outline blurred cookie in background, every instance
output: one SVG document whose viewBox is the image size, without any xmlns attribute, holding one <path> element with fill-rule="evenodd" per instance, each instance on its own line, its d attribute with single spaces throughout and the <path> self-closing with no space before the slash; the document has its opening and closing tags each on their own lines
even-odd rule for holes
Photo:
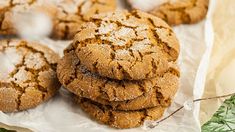
<svg viewBox="0 0 235 132">
<path fill-rule="evenodd" d="M 25 38 L 27 37 L 31 38 L 33 36 L 39 37 L 45 35 L 43 36 L 49 35 L 53 38 L 58 39 L 72 39 L 77 29 L 84 21 L 88 21 L 90 17 L 95 14 L 112 11 L 116 9 L 116 0 L 63 0 L 59 1 L 53 0 L 49 1 L 45 0 L 28 0 L 24 1 L 12 0 L 8 0 L 0 2 L 0 35 L 13 35 L 20 34 L 20 36 Z"/>
<path fill-rule="evenodd" d="M 205 18 L 206 15 L 208 10 L 209 0 L 147 0 L 144 2 L 143 2 L 140 0 L 128 0 L 128 1 L 132 7 L 132 8 L 137 9 L 143 10 L 152 14 L 163 19 L 164 20 L 169 24 L 172 25 L 187 24 L 191 24 L 196 23 L 200 21 Z"/>
</svg>

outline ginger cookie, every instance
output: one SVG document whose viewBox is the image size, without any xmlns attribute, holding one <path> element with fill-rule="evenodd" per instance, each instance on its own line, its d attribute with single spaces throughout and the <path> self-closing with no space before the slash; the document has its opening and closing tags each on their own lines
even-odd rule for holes
<svg viewBox="0 0 235 132">
<path fill-rule="evenodd" d="M 13 112 L 20 111 L 32 108 L 44 102 L 52 97 L 60 87 L 60 84 L 57 78 L 56 73 L 56 66 L 58 59 L 59 61 L 59 56 L 47 47 L 41 45 L 36 43 L 19 40 L 0 40 L 0 60 L 2 61 L 0 64 L 0 111 L 7 112 Z"/>
<path fill-rule="evenodd" d="M 77 30 L 81 25 L 84 21 L 85 22 L 89 21 L 90 17 L 94 15 L 95 14 L 113 11 L 116 9 L 116 0 L 72 0 L 68 1 L 64 0 L 56 5 L 58 8 L 58 13 L 57 13 L 54 25 L 54 29 L 52 35 L 52 37 L 60 39 L 72 39 L 74 36 Z"/>
<path fill-rule="evenodd" d="M 139 0 L 128 0 L 132 7 L 136 9 L 141 9 L 146 11 L 156 16 L 161 18 L 167 22 L 168 24 L 172 25 L 187 24 L 191 24 L 196 23 L 200 21 L 205 18 L 206 15 L 208 10 L 209 0 L 148 0 L 144 3 L 146 4 L 140 4 L 143 2 Z"/>
<path fill-rule="evenodd" d="M 58 39 L 72 39 L 75 33 L 77 28 L 79 28 L 82 23 L 88 21 L 91 16 L 98 13 L 113 11 L 116 9 L 116 0 L 63 0 L 55 1 L 49 0 L 51 1 L 43 0 L 24 0 L 26 1 L 18 0 L 5 0 L 0 3 L 0 35 L 13 35 L 17 34 L 13 20 L 14 20 L 14 15 L 17 15 L 17 13 L 31 12 L 42 13 L 48 16 L 52 21 L 53 28 L 52 30 L 51 37 Z"/>
<path fill-rule="evenodd" d="M 109 101 L 105 99 L 100 98 L 92 99 L 94 102 L 97 102 L 103 105 L 107 105 L 111 107 L 112 109 L 117 110 L 137 110 L 149 108 L 162 106 L 166 107 L 170 105 L 172 99 L 177 91 L 179 83 L 179 79 L 177 75 L 174 74 L 178 71 L 172 71 L 175 69 L 171 69 L 161 77 L 155 78 L 150 80 L 156 85 L 147 93 L 144 93 L 144 94 L 136 98 L 130 100 L 120 101 Z M 79 98 L 81 97 L 76 97 Z"/>
<path fill-rule="evenodd" d="M 59 79 L 63 86 L 69 90 L 71 92 L 77 95 L 95 100 L 99 98 L 111 101 L 121 101 L 133 99 L 144 94 L 149 92 L 153 86 L 152 82 L 150 81 L 120 81 L 109 79 L 104 77 L 100 77 L 99 75 L 91 73 L 82 65 L 81 64 L 74 51 L 70 51 L 69 53 L 65 53 L 65 55 L 59 62 L 57 68 L 57 75 Z"/>
<path fill-rule="evenodd" d="M 66 50 L 63 58 L 59 62 L 57 68 L 57 74 L 60 81 L 68 90 L 76 95 L 90 99 L 98 102 L 104 104 L 109 104 L 115 109 L 122 109 L 120 110 L 129 109 L 129 110 L 140 109 L 146 107 L 153 107 L 158 105 L 169 104 L 170 100 L 176 92 L 178 88 L 178 79 L 179 73 L 178 69 L 172 66 L 172 69 L 170 69 L 161 77 L 157 77 L 152 79 L 146 80 L 121 80 L 123 81 L 111 79 L 94 74 L 88 71 L 80 62 L 76 55 L 74 50 Z"/>
<path fill-rule="evenodd" d="M 167 108 L 163 107 L 155 107 L 147 109 L 132 111 L 128 111 L 114 110 L 108 106 L 102 105 L 98 103 L 91 101 L 87 99 L 81 98 L 82 99 L 77 98 L 76 102 L 80 105 L 81 109 L 85 111 L 86 113 L 99 122 L 110 126 L 116 128 L 122 128 L 120 129 L 128 128 L 132 128 L 140 126 L 147 120 L 156 120 L 162 117 L 165 109 Z"/>
<path fill-rule="evenodd" d="M 179 53 L 179 44 L 174 32 L 172 30 L 164 21 L 152 15 L 139 11 L 134 11 L 130 12 L 126 11 L 117 11 L 112 13 L 105 13 L 93 16 L 88 23 L 83 24 L 74 38 L 73 47 L 76 47 L 76 53 L 80 60 L 82 65 L 86 66 L 88 70 L 93 73 L 97 73 L 102 76 L 120 80 L 126 79 L 127 80 L 135 80 L 148 79 L 164 73 L 169 67 L 168 63 L 177 60 Z"/>
</svg>

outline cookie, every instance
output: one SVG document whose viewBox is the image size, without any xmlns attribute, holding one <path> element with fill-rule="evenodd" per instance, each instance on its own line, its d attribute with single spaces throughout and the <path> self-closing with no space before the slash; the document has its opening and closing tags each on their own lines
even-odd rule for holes
<svg viewBox="0 0 235 132">
<path fill-rule="evenodd" d="M 76 53 L 80 60 L 82 65 L 86 66 L 88 70 L 94 73 L 97 73 L 102 76 L 120 80 L 135 80 L 148 79 L 164 73 L 169 67 L 168 63 L 177 60 L 179 53 L 179 43 L 172 29 L 162 20 L 149 14 L 139 11 L 134 11 L 130 12 L 126 11 L 117 11 L 112 13 L 106 13 L 92 16 L 90 22 L 84 24 L 75 36 L 74 39 L 73 45 L 76 49 Z"/>
<path fill-rule="evenodd" d="M 198 22 L 205 18 L 206 15 L 208 10 L 209 0 L 154 0 L 146 0 L 148 1 L 144 3 L 146 4 L 142 4 L 142 1 L 134 0 L 129 0 L 129 2 L 133 7 L 134 8 L 138 9 L 142 9 L 156 16 L 161 18 L 171 25 L 188 24 L 193 24 Z"/>
<path fill-rule="evenodd" d="M 13 112 L 20 111 L 35 107 L 40 104 L 51 98 L 56 92 L 60 88 L 60 84 L 57 78 L 56 73 L 56 64 L 59 59 L 58 55 L 48 48 L 36 43 L 19 40 L 0 40 L 0 60 L 2 61 L 0 64 L 0 111 L 7 112 Z"/>
<path fill-rule="evenodd" d="M 179 80 L 178 76 L 173 73 L 175 71 L 170 71 L 168 72 L 163 75 L 163 77 L 156 78 L 151 80 L 155 85 L 148 93 L 144 93 L 144 94 L 136 98 L 130 100 L 120 101 L 109 101 L 105 99 L 97 98 L 95 100 L 93 99 L 94 102 L 97 102 L 101 104 L 110 106 L 112 109 L 117 110 L 137 110 L 149 108 L 162 106 L 166 107 L 170 105 L 171 101 L 173 98 L 176 92 L 177 92 Z M 81 97 L 76 97 L 79 98 Z"/>
<path fill-rule="evenodd" d="M 71 52 L 65 54 L 65 55 L 59 62 L 57 68 L 57 75 L 60 81 L 63 85 L 66 88 L 73 93 L 80 96 L 89 98 L 93 100 L 100 98 L 111 101 L 121 101 L 133 99 L 144 94 L 145 93 L 149 92 L 153 86 L 152 82 L 150 81 L 127 81 L 129 82 L 123 81 L 118 81 L 101 77 L 98 75 L 90 72 L 82 65 L 81 65 L 79 60 L 74 52 L 75 51 L 69 51 Z"/>
<path fill-rule="evenodd" d="M 206 15 L 208 10 L 209 0 L 179 0 L 175 2 L 168 2 L 151 11 L 151 13 L 161 18 L 171 25 L 187 24 L 191 24 L 196 23 L 200 21 L 205 18 Z"/>
<path fill-rule="evenodd" d="M 81 109 L 85 111 L 86 113 L 99 122 L 111 126 L 111 127 L 124 129 L 125 128 L 131 128 L 140 126 L 147 120 L 156 120 L 162 117 L 165 109 L 167 108 L 162 107 L 156 107 L 147 109 L 132 111 L 128 111 L 114 110 L 108 106 L 102 105 L 83 98 L 79 99 L 77 97 L 76 103 L 77 101 L 81 108 Z"/>
<path fill-rule="evenodd" d="M 118 109 L 123 109 L 121 110 L 127 109 L 131 110 L 144 108 L 145 107 L 152 107 L 166 103 L 169 104 L 170 100 L 176 92 L 178 87 L 178 79 L 179 73 L 178 69 L 173 67 L 166 72 L 162 77 L 158 77 L 148 80 L 141 80 L 137 81 L 133 80 L 124 80 L 120 81 L 102 77 L 96 74 L 93 74 L 86 69 L 83 65 L 81 65 L 79 60 L 74 51 L 75 50 L 69 50 L 65 52 L 64 57 L 59 61 L 57 69 L 57 74 L 60 81 L 68 90 L 76 95 L 90 99 L 98 102 L 104 104 L 110 104 L 113 108 Z"/>
<path fill-rule="evenodd" d="M 95 14 L 113 11 L 116 9 L 116 0 L 70 0 L 69 2 L 64 0 L 64 1 L 57 4 L 56 6 L 58 7 L 58 11 L 54 25 L 54 29 L 52 35 L 53 38 L 62 39 L 72 39 L 74 36 L 77 30 L 81 25 L 84 21 L 85 22 L 89 21 L 90 17 L 94 15 Z"/>
<path fill-rule="evenodd" d="M 62 0 L 58 1 L 36 0 L 27 0 L 23 1 L 15 0 L 4 0 L 0 5 L 0 34 L 3 35 L 13 35 L 17 34 L 17 32 L 14 25 L 12 21 L 14 13 L 29 12 L 36 11 L 34 12 L 39 12 L 43 13 L 47 15 L 51 18 L 53 25 L 53 29 L 51 34 L 51 38 L 52 37 L 56 39 L 72 39 L 75 33 L 76 33 L 76 29 L 84 22 L 88 21 L 90 17 L 91 16 L 95 14 L 105 12 L 114 11 L 116 7 L 116 1 L 114 0 Z"/>
</svg>

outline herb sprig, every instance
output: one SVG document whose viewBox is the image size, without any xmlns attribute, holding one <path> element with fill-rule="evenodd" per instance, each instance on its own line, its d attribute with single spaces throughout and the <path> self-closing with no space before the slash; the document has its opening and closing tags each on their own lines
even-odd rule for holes
<svg viewBox="0 0 235 132">
<path fill-rule="evenodd" d="M 235 132 L 235 96 L 233 96 L 229 99 L 225 100 L 221 107 L 218 110 L 209 121 L 202 126 L 202 132 Z"/>
</svg>

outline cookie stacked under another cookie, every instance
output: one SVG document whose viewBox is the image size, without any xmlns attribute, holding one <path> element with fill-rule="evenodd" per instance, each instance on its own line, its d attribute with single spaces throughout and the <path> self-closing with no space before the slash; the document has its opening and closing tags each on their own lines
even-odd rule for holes
<svg viewBox="0 0 235 132">
<path fill-rule="evenodd" d="M 100 122 L 104 123 L 116 128 L 130 128 L 140 126 L 146 120 L 154 120 L 158 119 L 163 115 L 164 111 L 170 104 L 178 88 L 179 72 L 176 63 L 179 53 L 179 44 L 172 30 L 165 22 L 158 18 L 140 11 L 122 11 L 96 15 L 92 16 L 90 22 L 86 23 L 80 28 L 75 36 L 73 43 L 64 51 L 64 56 L 60 61 L 57 68 L 57 75 L 62 85 L 75 95 L 75 100 L 81 107 L 86 112 Z"/>
</svg>

